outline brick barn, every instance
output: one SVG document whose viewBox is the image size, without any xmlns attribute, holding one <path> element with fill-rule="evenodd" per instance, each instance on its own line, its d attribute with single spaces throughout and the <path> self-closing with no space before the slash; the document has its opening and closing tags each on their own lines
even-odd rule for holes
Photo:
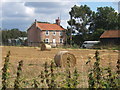
<svg viewBox="0 0 120 90">
<path fill-rule="evenodd" d="M 65 33 L 65 29 L 61 26 L 60 25 L 60 21 L 59 16 L 57 20 L 56 18 L 56 22 L 55 24 L 40 22 L 36 20 L 35 21 L 28 29 L 27 31 L 28 37 L 28 46 L 39 46 L 42 42 L 50 44 L 61 45 L 63 45 L 65 42 L 65 35 L 66 37 Z"/>
<path fill-rule="evenodd" d="M 116 44 L 116 45 L 120 44 L 120 30 L 108 30 L 106 31 L 100 36 L 100 40 L 102 44 Z"/>
</svg>

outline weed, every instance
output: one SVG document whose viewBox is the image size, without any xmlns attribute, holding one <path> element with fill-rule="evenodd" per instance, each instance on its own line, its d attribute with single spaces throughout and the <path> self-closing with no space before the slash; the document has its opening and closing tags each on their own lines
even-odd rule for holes
<svg viewBox="0 0 120 90">
<path fill-rule="evenodd" d="M 8 81 L 10 73 L 9 72 L 9 63 L 10 51 L 8 51 L 8 53 L 6 57 L 5 56 L 5 61 L 4 65 L 2 69 L 2 90 L 4 90 L 8 87 L 9 81 Z"/>
<path fill-rule="evenodd" d="M 16 90 L 21 88 L 21 84 L 20 86 L 21 81 L 21 77 L 22 71 L 23 62 L 22 59 L 19 63 L 17 70 L 17 76 L 14 83 L 14 89 L 16 89 Z"/>
</svg>

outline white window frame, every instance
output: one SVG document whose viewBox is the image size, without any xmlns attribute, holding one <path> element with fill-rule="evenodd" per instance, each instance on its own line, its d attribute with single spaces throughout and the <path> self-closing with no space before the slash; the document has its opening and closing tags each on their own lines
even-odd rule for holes
<svg viewBox="0 0 120 90">
<path fill-rule="evenodd" d="M 64 43 L 63 42 L 63 38 L 60 38 L 60 43 Z M 62 39 L 62 42 L 61 41 Z"/>
<path fill-rule="evenodd" d="M 56 31 L 53 31 L 53 35 L 55 36 L 56 35 Z"/>
<path fill-rule="evenodd" d="M 63 34 L 62 30 L 61 32 L 60 30 L 59 35 L 62 36 Z"/>
<path fill-rule="evenodd" d="M 45 32 L 46 37 L 47 36 L 49 35 L 49 31 L 47 30 Z M 48 31 L 48 35 L 46 32 Z"/>
<path fill-rule="evenodd" d="M 46 38 L 45 40 L 45 44 L 46 43 L 49 43 L 49 39 L 50 38 Z M 48 39 L 48 42 L 46 42 L 47 41 Z"/>
</svg>

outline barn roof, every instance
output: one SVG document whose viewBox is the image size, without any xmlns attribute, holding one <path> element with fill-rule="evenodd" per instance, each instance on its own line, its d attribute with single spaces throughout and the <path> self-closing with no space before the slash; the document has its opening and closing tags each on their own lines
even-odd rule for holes
<svg viewBox="0 0 120 90">
<path fill-rule="evenodd" d="M 36 26 L 40 28 L 42 30 L 65 30 L 63 27 L 56 24 L 45 23 L 37 22 L 37 25 Z"/>
<path fill-rule="evenodd" d="M 120 30 L 108 30 L 104 32 L 100 37 L 101 38 L 120 38 Z"/>
</svg>

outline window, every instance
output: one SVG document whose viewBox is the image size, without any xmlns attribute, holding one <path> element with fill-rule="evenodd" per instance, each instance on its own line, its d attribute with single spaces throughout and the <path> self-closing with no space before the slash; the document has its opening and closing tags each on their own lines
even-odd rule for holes
<svg viewBox="0 0 120 90">
<path fill-rule="evenodd" d="M 61 32 L 60 30 L 60 36 L 64 35 L 63 34 L 62 30 Z"/>
<path fill-rule="evenodd" d="M 61 37 L 60 39 L 60 43 L 63 43 L 63 39 Z"/>
<path fill-rule="evenodd" d="M 45 43 L 49 43 L 49 39 L 47 37 L 45 40 Z"/>
<path fill-rule="evenodd" d="M 53 31 L 53 35 L 56 35 L 56 31 Z"/>
<path fill-rule="evenodd" d="M 46 31 L 46 35 L 48 36 L 49 35 L 49 31 L 47 29 Z"/>
</svg>

